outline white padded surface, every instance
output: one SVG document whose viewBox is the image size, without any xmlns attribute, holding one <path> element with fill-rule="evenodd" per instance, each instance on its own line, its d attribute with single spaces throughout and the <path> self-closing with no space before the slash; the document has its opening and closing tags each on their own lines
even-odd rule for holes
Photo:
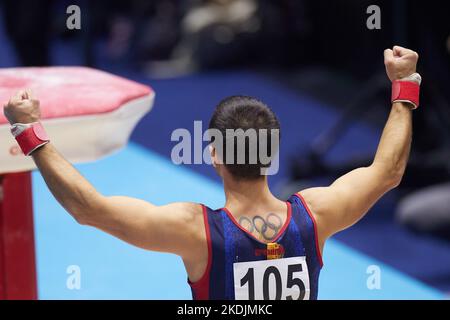
<svg viewBox="0 0 450 320">
<path fill-rule="evenodd" d="M 78 116 L 67 118 L 44 119 L 42 122 L 52 142 L 58 150 L 68 160 L 73 163 L 93 161 L 110 154 L 122 148 L 127 142 L 134 128 L 142 117 L 152 109 L 155 93 L 151 92 L 146 96 L 129 101 L 119 108 L 109 113 L 102 113 L 94 115 Z M 35 169 L 35 165 L 31 157 L 27 157 L 22 154 L 15 140 L 10 133 L 9 124 L 4 124 L 0 126 L 0 173 L 17 172 Z"/>
</svg>

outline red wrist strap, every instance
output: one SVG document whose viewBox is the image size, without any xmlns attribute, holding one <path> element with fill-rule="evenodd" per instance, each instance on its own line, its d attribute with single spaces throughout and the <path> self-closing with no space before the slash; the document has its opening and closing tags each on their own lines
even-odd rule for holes
<svg viewBox="0 0 450 320">
<path fill-rule="evenodd" d="M 420 86 L 417 82 L 396 80 L 392 82 L 392 92 L 391 101 L 392 103 L 397 102 L 407 102 L 413 104 L 415 110 L 419 105 L 419 98 Z"/>
<path fill-rule="evenodd" d="M 25 155 L 30 155 L 32 151 L 33 151 L 50 141 L 41 123 L 34 123 L 30 128 L 28 128 L 16 137 L 16 140 Z"/>
</svg>

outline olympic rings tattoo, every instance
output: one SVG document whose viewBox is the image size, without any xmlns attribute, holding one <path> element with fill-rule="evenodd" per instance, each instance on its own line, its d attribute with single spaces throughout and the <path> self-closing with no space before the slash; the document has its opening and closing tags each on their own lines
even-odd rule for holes
<svg viewBox="0 0 450 320">
<path fill-rule="evenodd" d="M 265 219 L 261 216 L 257 215 L 251 219 L 242 215 L 239 220 L 239 224 L 245 228 L 248 232 L 252 233 L 256 230 L 265 240 L 273 240 L 277 236 L 279 231 L 282 227 L 283 222 L 281 218 L 277 214 L 273 213 L 269 213 Z M 268 231 L 272 230 L 271 231 L 272 235 L 268 235 Z M 250 227 L 245 227 L 244 224 L 248 225 Z"/>
<path fill-rule="evenodd" d="M 258 216 L 254 216 L 252 220 L 254 228 L 261 234 L 264 234 L 267 230 L 267 224 L 263 217 L 256 215 Z M 257 220 L 261 220 L 262 222 L 262 227 L 260 230 L 257 226 Z"/>
<path fill-rule="evenodd" d="M 274 213 L 269 213 L 266 218 L 267 219 L 267 223 L 271 225 L 273 229 L 277 229 L 277 230 L 281 229 L 283 223 L 281 218 L 279 216 Z M 275 217 L 277 221 L 277 224 L 275 224 L 271 222 L 269 222 L 270 218 L 271 217 Z"/>
<path fill-rule="evenodd" d="M 248 232 L 252 233 L 254 230 L 255 229 L 253 224 L 251 220 L 248 218 L 244 216 L 241 216 L 239 219 L 239 224 L 249 231 Z M 248 224 L 251 228 L 251 229 L 245 228 L 244 226 L 244 221 L 248 223 Z"/>
</svg>

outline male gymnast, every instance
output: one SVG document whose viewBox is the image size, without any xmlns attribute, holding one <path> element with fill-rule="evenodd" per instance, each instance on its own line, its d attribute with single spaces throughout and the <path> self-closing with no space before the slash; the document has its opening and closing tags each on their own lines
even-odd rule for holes
<svg viewBox="0 0 450 320">
<path fill-rule="evenodd" d="M 158 206 L 143 200 L 122 196 L 105 196 L 99 193 L 72 165 L 61 156 L 46 135 L 40 120 L 39 102 L 27 91 L 19 91 L 4 107 L 4 113 L 12 126 L 11 131 L 25 154 L 32 157 L 52 194 L 78 223 L 95 227 L 136 246 L 149 250 L 178 254 L 183 260 L 194 299 L 237 299 L 244 300 L 267 299 L 316 299 L 324 245 L 330 236 L 356 223 L 385 193 L 399 185 L 408 160 L 412 135 L 412 110 L 418 107 L 420 76 L 416 73 L 417 53 L 405 48 L 395 46 L 384 51 L 384 59 L 387 75 L 392 83 L 392 107 L 371 166 L 358 168 L 344 175 L 328 186 L 301 190 L 284 202 L 275 197 L 269 189 L 266 175 L 261 174 L 263 165 L 259 158 L 255 163 L 240 163 L 224 161 L 226 151 L 219 152 L 219 145 L 212 143 L 210 149 L 213 166 L 222 179 L 226 201 L 223 208 L 214 210 L 198 203 L 181 202 Z M 256 129 L 279 130 L 280 125 L 275 114 L 262 101 L 246 96 L 232 96 L 220 102 L 211 118 L 209 128 L 224 132 L 228 129 Z M 244 150 L 247 157 L 250 150 Z"/>
</svg>

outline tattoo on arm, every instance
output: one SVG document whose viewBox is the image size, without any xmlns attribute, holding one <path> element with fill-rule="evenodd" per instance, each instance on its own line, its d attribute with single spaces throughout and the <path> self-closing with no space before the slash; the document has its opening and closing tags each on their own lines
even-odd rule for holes
<svg viewBox="0 0 450 320">
<path fill-rule="evenodd" d="M 249 232 L 253 234 L 257 234 L 258 238 L 266 240 L 273 240 L 277 235 L 282 226 L 282 221 L 281 217 L 274 213 L 269 213 L 265 217 L 258 215 L 254 216 L 251 218 L 242 215 L 239 219 L 239 224 Z"/>
</svg>

